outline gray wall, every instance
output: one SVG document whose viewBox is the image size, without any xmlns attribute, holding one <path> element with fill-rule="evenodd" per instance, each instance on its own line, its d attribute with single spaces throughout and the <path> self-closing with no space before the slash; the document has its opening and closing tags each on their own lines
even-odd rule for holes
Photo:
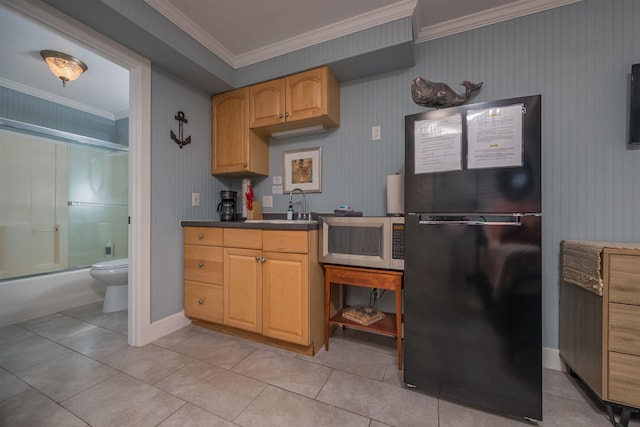
<svg viewBox="0 0 640 427">
<path fill-rule="evenodd" d="M 220 190 L 229 189 L 229 180 L 220 180 L 211 176 L 211 97 L 158 69 L 152 68 L 152 92 L 151 177 L 151 322 L 158 320 L 182 310 L 183 296 L 183 237 L 179 221 L 219 218 L 216 211 Z M 191 143 L 181 149 L 170 137 L 171 129 L 178 135 L 178 121 L 173 118 L 179 111 L 183 111 L 188 122 L 184 127 L 184 137 L 191 136 Z M 191 195 L 194 191 L 200 193 L 200 207 L 191 207 Z"/>
<path fill-rule="evenodd" d="M 0 117 L 84 136 L 99 139 L 104 141 L 120 143 L 116 137 L 116 122 L 111 120 L 62 105 L 0 86 Z"/>
<path fill-rule="evenodd" d="M 410 83 L 417 75 L 456 87 L 461 80 L 486 82 L 474 102 L 541 94 L 543 113 L 543 346 L 553 348 L 558 346 L 558 294 L 559 244 L 562 239 L 640 241 L 640 152 L 626 147 L 629 72 L 632 64 L 640 61 L 640 3 L 633 0 L 586 0 L 575 4 L 421 44 L 416 47 L 416 67 L 341 84 L 342 126 L 329 134 L 272 142 L 271 159 L 272 175 L 282 175 L 282 157 L 285 150 L 323 146 L 323 193 L 309 195 L 310 210 L 327 211 L 345 202 L 368 215 L 385 215 L 385 175 L 402 170 L 404 151 L 403 116 L 426 110 L 410 101 Z M 270 178 L 255 181 L 257 195 L 271 194 Z M 265 211 L 285 211 L 287 195 L 274 196 L 274 208 Z M 370 141 L 371 125 L 381 125 L 381 141 Z"/>
</svg>

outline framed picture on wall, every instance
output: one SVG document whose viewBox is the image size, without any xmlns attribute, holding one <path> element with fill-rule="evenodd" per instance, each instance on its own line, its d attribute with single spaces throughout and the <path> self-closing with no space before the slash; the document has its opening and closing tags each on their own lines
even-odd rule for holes
<svg viewBox="0 0 640 427">
<path fill-rule="evenodd" d="M 321 185 L 322 171 L 321 160 L 322 154 L 321 147 L 318 147 L 309 149 L 284 152 L 284 174 L 284 192 L 291 192 L 294 188 L 299 188 L 305 192 L 321 192 Z"/>
</svg>

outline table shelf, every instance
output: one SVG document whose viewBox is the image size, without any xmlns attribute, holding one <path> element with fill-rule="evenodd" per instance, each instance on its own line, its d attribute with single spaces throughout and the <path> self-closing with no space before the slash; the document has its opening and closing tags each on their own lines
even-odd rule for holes
<svg viewBox="0 0 640 427">
<path fill-rule="evenodd" d="M 342 316 L 342 312 L 350 307 L 345 305 L 341 310 L 329 319 L 330 324 L 333 324 L 355 328 L 364 330 L 377 332 L 388 336 L 397 337 L 396 314 L 384 312 L 385 317 L 375 322 L 368 325 L 364 325 L 353 321 Z"/>
<path fill-rule="evenodd" d="M 329 350 L 329 328 L 330 324 L 345 326 L 371 332 L 376 332 L 396 338 L 398 361 L 398 369 L 402 369 L 402 287 L 403 271 L 364 268 L 325 264 L 325 350 Z M 396 313 L 386 313 L 384 318 L 369 325 L 364 325 L 342 317 L 343 310 L 350 307 L 345 304 L 346 298 L 346 286 L 355 286 L 390 290 L 395 292 L 396 300 Z M 330 317 L 331 299 L 331 283 L 342 285 L 343 307 L 334 315 Z"/>
</svg>

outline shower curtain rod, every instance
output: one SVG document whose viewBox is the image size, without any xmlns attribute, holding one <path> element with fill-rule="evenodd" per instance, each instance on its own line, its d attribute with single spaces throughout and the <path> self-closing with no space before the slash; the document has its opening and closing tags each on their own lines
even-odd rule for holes
<svg viewBox="0 0 640 427">
<path fill-rule="evenodd" d="M 69 141 L 100 147 L 108 148 L 120 151 L 129 151 L 129 147 L 103 140 L 54 129 L 15 120 L 0 117 L 0 126 L 3 127 L 29 131 L 37 134 L 56 137 Z"/>
</svg>

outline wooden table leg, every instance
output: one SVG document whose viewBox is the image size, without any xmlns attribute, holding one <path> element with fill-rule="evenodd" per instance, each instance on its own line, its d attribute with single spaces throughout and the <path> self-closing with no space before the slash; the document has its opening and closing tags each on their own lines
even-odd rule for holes
<svg viewBox="0 0 640 427">
<path fill-rule="evenodd" d="M 398 369 L 401 370 L 403 361 L 402 348 L 403 341 L 402 338 L 402 289 L 401 284 L 396 288 L 395 294 L 396 300 L 396 316 L 397 338 L 397 349 L 398 365 Z"/>
<path fill-rule="evenodd" d="M 326 272 L 325 283 L 325 317 L 324 321 L 325 331 L 325 350 L 328 351 L 329 333 L 330 304 L 331 296 L 331 274 L 328 268 Z"/>
</svg>

